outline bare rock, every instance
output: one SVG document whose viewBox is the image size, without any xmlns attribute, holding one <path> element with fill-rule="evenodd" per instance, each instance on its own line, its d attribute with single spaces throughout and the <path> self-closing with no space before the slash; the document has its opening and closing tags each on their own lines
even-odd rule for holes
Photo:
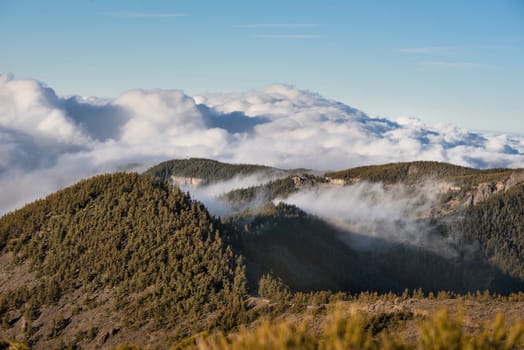
<svg viewBox="0 0 524 350">
<path fill-rule="evenodd" d="M 505 190 L 507 190 L 516 185 L 520 183 L 524 182 L 524 170 L 519 170 L 521 171 L 516 171 L 512 173 L 510 177 L 506 180 L 505 185 Z"/>
<path fill-rule="evenodd" d="M 408 169 L 408 176 L 414 175 L 418 173 L 419 171 L 418 167 L 414 165 L 410 165 Z"/>
<path fill-rule="evenodd" d="M 295 175 L 297 176 L 292 176 L 292 179 L 296 188 L 311 187 L 313 187 L 316 183 L 313 179 L 303 176 Z"/>
<path fill-rule="evenodd" d="M 473 197 L 473 205 L 475 205 L 481 202 L 486 200 L 496 191 L 496 187 L 492 184 L 488 183 L 480 183 L 478 187 L 476 192 Z"/>
</svg>

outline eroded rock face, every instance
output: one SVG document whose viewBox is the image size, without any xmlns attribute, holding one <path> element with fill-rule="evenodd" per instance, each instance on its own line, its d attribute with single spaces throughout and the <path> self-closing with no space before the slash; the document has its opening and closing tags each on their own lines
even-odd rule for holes
<svg viewBox="0 0 524 350">
<path fill-rule="evenodd" d="M 506 180 L 505 185 L 505 190 L 507 190 L 513 186 L 518 184 L 524 182 L 524 170 L 520 170 L 522 171 L 517 171 L 512 173 L 510 177 Z"/>
<path fill-rule="evenodd" d="M 198 186 L 202 184 L 206 184 L 207 181 L 205 179 L 192 177 L 187 177 L 171 176 L 171 180 L 173 184 L 180 187 L 191 186 Z"/>
<path fill-rule="evenodd" d="M 326 180 L 327 178 L 328 183 L 338 186 L 342 186 L 346 185 L 346 181 L 343 179 L 335 179 L 327 177 Z M 352 179 L 350 183 L 348 184 L 356 183 L 360 181 L 360 179 L 357 179 L 356 181 Z"/>
<path fill-rule="evenodd" d="M 489 182 L 481 183 L 472 188 L 466 189 L 458 185 L 451 182 L 443 181 L 436 183 L 438 191 L 445 196 L 443 200 L 424 213 L 420 218 L 439 217 L 447 215 L 458 210 L 465 209 L 483 202 L 487 200 L 493 195 L 507 191 L 517 185 L 524 183 L 524 170 L 515 170 L 509 177 L 501 179 L 497 182 Z"/>
<path fill-rule="evenodd" d="M 408 172 L 408 176 L 414 175 L 418 173 L 419 171 L 418 167 L 414 165 L 410 165 L 412 166 L 409 166 Z"/>
<path fill-rule="evenodd" d="M 474 194 L 472 204 L 475 205 L 481 202 L 486 200 L 495 192 L 496 192 L 497 187 L 493 184 L 487 183 L 482 183 L 478 185 L 476 193 Z"/>
<path fill-rule="evenodd" d="M 296 188 L 300 188 L 308 186 L 310 187 L 315 185 L 314 181 L 303 176 L 296 175 L 291 177 L 293 181 Z"/>
<path fill-rule="evenodd" d="M 504 181 L 500 181 L 496 183 L 483 183 L 479 184 L 477 188 L 475 193 L 471 196 L 470 204 L 475 205 L 479 203 L 488 199 L 492 195 L 501 192 L 507 191 L 514 186 L 524 182 L 524 171 L 516 171 L 511 174 L 509 178 Z"/>
</svg>

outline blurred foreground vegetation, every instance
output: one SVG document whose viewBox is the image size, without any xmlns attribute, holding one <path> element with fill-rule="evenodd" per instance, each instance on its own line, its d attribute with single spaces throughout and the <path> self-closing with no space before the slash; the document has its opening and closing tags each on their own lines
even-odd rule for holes
<svg viewBox="0 0 524 350">
<path fill-rule="evenodd" d="M 340 308 L 330 312 L 321 326 L 319 331 L 315 331 L 310 318 L 297 323 L 285 320 L 277 322 L 264 321 L 254 328 L 250 329 L 245 328 L 229 335 L 217 334 L 197 339 L 194 345 L 175 349 L 187 349 L 210 350 L 230 349 L 234 350 L 247 349 L 355 349 L 369 350 L 380 349 L 513 349 L 523 344 L 524 324 L 520 322 L 510 324 L 504 321 L 504 317 L 500 314 L 491 322 L 484 324 L 476 334 L 468 334 L 465 330 L 465 326 L 461 316 L 451 317 L 445 309 L 438 311 L 430 319 L 419 322 L 418 328 L 418 335 L 415 341 L 411 341 L 405 338 L 401 331 L 382 331 L 377 328 L 384 317 L 368 317 L 354 310 L 344 310 Z M 392 314 L 389 318 L 389 322 L 393 322 L 398 315 Z"/>
<path fill-rule="evenodd" d="M 416 319 L 416 337 L 406 335 L 401 322 L 414 319 L 411 313 L 395 312 L 369 315 L 352 308 L 344 308 L 341 303 L 330 306 L 321 323 L 317 322 L 313 313 L 305 314 L 298 321 L 282 318 L 275 320 L 264 318 L 258 321 L 255 326 L 243 327 L 232 333 L 214 332 L 201 332 L 171 346 L 171 350 L 242 350 L 246 349 L 259 350 L 275 350 L 294 349 L 299 350 L 358 349 L 362 350 L 387 349 L 422 349 L 437 350 L 444 349 L 491 350 L 502 349 L 506 350 L 522 348 L 524 344 L 524 324 L 521 320 L 515 321 L 508 320 L 500 313 L 492 320 L 482 323 L 474 333 L 468 331 L 462 312 L 453 316 L 445 309 L 440 309 L 428 317 Z M 0 349 L 25 350 L 30 348 L 23 344 L 0 341 Z M 145 350 L 150 348 L 143 348 L 130 344 L 120 344 L 110 350 Z"/>
</svg>

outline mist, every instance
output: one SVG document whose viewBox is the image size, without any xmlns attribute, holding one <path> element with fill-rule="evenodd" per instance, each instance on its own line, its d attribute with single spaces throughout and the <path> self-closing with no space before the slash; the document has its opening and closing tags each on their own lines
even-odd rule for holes
<svg viewBox="0 0 524 350">
<path fill-rule="evenodd" d="M 460 234 L 455 234 L 445 237 L 432 233 L 428 220 L 431 209 L 438 203 L 442 190 L 433 182 L 429 180 L 416 187 L 399 184 L 387 186 L 381 183 L 371 183 L 365 182 L 339 187 L 332 186 L 328 187 L 324 186 L 308 190 L 296 192 L 285 199 L 277 199 L 276 202 L 280 201 L 297 206 L 308 213 L 319 217 L 348 233 L 343 240 L 353 248 L 369 250 L 380 248 L 376 242 L 382 242 L 381 247 L 387 247 L 389 243 L 400 243 L 419 247 L 447 257 L 458 256 L 457 244 L 460 240 Z"/>
<path fill-rule="evenodd" d="M 203 203 L 211 214 L 224 217 L 239 211 L 231 206 L 223 196 L 229 192 L 235 190 L 258 186 L 286 176 L 284 173 L 256 173 L 245 176 L 238 175 L 228 180 L 224 181 L 214 182 L 210 184 L 190 185 L 183 185 L 179 187 L 184 191 L 190 193 L 191 197 Z M 241 209 L 256 208 L 262 203 L 262 200 L 256 199 L 248 203 Z"/>
</svg>

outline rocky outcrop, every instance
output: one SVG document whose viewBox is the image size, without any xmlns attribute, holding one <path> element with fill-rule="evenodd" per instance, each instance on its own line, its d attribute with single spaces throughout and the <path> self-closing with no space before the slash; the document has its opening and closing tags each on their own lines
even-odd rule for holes
<svg viewBox="0 0 524 350">
<path fill-rule="evenodd" d="M 409 166 L 408 171 L 408 176 L 410 176 L 418 174 L 419 170 L 417 166 L 413 164 Z"/>
<path fill-rule="evenodd" d="M 171 176 L 171 180 L 173 184 L 180 187 L 191 186 L 196 186 L 207 183 L 206 182 L 206 180 L 201 178 L 189 177 L 185 177 Z"/>
<path fill-rule="evenodd" d="M 505 185 L 504 183 L 505 187 L 504 190 L 507 190 L 515 185 L 519 184 L 524 182 L 524 170 L 520 170 L 522 171 L 513 172 L 510 177 L 506 180 Z"/>
<path fill-rule="evenodd" d="M 317 185 L 317 181 L 313 178 L 306 176 L 305 176 L 296 175 L 291 177 L 294 183 L 296 189 L 297 188 L 298 189 L 306 187 L 312 187 L 316 185 Z"/>
<path fill-rule="evenodd" d="M 514 171 L 506 180 L 495 183 L 482 183 L 478 185 L 475 192 L 471 197 L 470 204 L 475 205 L 488 199 L 492 195 L 497 193 L 504 192 L 508 190 L 514 186 L 519 184 L 524 183 L 524 171 Z"/>
<path fill-rule="evenodd" d="M 479 184 L 475 193 L 473 196 L 472 200 L 472 204 L 475 205 L 488 199 L 493 193 L 497 192 L 497 188 L 494 184 L 488 183 L 482 183 L 480 184 Z"/>
<path fill-rule="evenodd" d="M 327 180 L 329 184 L 340 186 L 342 186 L 346 185 L 346 183 L 345 179 L 335 178 L 326 177 L 326 181 Z M 357 181 L 353 181 L 350 183 L 359 182 Z M 359 178 L 358 180 L 360 180 Z"/>
</svg>

